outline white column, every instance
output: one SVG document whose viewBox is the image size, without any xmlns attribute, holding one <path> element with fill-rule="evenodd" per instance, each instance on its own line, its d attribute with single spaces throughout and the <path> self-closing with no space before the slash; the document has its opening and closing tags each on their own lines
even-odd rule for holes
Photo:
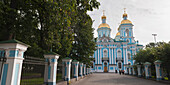
<svg viewBox="0 0 170 85">
<path fill-rule="evenodd" d="M 78 79 L 78 66 L 79 62 L 77 60 L 73 60 L 73 62 L 72 62 L 74 66 L 74 72 L 73 70 L 74 74 L 74 79 L 75 77 L 77 81 Z"/>
<path fill-rule="evenodd" d="M 132 67 L 133 71 L 133 75 L 137 75 L 136 74 L 134 67 L 135 68 L 134 66 Z"/>
<path fill-rule="evenodd" d="M 138 77 L 142 77 L 141 70 L 141 65 L 137 65 L 138 75 Z"/>
<path fill-rule="evenodd" d="M 112 47 L 112 64 L 115 64 L 113 63 L 114 61 L 113 60 L 114 50 Z"/>
<path fill-rule="evenodd" d="M 1 51 L 5 52 L 5 56 L 2 57 L 6 58 L 6 60 L 3 64 L 2 66 L 3 66 L 2 72 L 2 76 L 0 76 L 1 77 L 0 84 L 1 85 L 20 85 L 20 80 L 21 74 L 22 64 L 24 59 L 24 55 L 23 57 L 25 51 L 26 51 L 29 46 L 30 45 L 27 45 L 16 40 L 7 40 L 9 41 L 4 41 L 0 42 L 0 51 L 3 52 Z"/>
<path fill-rule="evenodd" d="M 113 64 L 116 64 L 116 51 L 117 51 L 115 47 L 114 49 L 114 59 L 115 63 Z"/>
<path fill-rule="evenodd" d="M 152 63 L 146 62 L 144 63 L 145 71 L 145 78 L 150 78 L 151 76 L 150 77 L 150 72 L 149 68 L 151 64 Z"/>
<path fill-rule="evenodd" d="M 132 75 L 131 65 L 130 67 L 129 65 L 129 75 Z"/>
<path fill-rule="evenodd" d="M 100 64 L 102 64 L 102 51 L 100 47 Z"/>
<path fill-rule="evenodd" d="M 85 77 L 86 73 L 86 64 L 84 64 L 84 73 L 83 73 Z"/>
<path fill-rule="evenodd" d="M 100 56 L 99 51 L 99 47 L 98 49 L 98 53 L 97 64 L 99 64 L 99 54 Z"/>
<path fill-rule="evenodd" d="M 70 77 L 71 65 L 72 59 L 67 57 L 62 60 L 65 64 L 66 65 L 65 70 L 64 74 L 65 72 L 65 79 L 63 80 L 67 81 L 67 84 L 69 85 L 70 83 Z"/>
<path fill-rule="evenodd" d="M 109 56 L 108 54 L 109 58 L 109 64 L 111 64 L 111 60 L 110 51 L 110 47 L 109 50 Z"/>
<path fill-rule="evenodd" d="M 83 77 L 83 63 L 80 63 L 80 69 L 79 76 Z"/>
<path fill-rule="evenodd" d="M 46 62 L 47 65 L 44 66 L 48 66 L 44 68 L 46 68 L 45 71 L 46 72 L 48 73 L 45 73 L 48 77 L 44 79 L 44 82 L 49 85 L 56 85 L 56 77 L 57 73 L 56 75 L 57 71 L 57 61 L 59 57 L 60 56 L 55 53 L 52 52 L 45 54 L 44 57 L 47 61 L 46 60 L 47 64 Z"/>
<path fill-rule="evenodd" d="M 159 60 L 158 60 L 154 62 L 156 70 L 156 75 L 157 81 L 162 80 L 162 71 L 160 66 L 162 62 Z"/>
</svg>

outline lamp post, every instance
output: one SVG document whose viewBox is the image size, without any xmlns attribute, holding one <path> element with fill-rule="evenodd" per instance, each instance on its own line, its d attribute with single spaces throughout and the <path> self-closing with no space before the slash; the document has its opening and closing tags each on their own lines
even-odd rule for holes
<svg viewBox="0 0 170 85">
<path fill-rule="evenodd" d="M 157 34 L 152 34 L 154 36 L 155 44 L 156 42 L 156 38 Z"/>
</svg>

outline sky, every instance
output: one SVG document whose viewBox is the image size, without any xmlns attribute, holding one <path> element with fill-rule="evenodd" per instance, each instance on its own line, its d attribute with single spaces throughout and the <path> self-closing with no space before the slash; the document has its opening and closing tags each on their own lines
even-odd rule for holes
<svg viewBox="0 0 170 85">
<path fill-rule="evenodd" d="M 170 41 L 170 0 L 96 0 L 101 3 L 99 9 L 94 9 L 93 11 L 89 12 L 88 13 L 94 21 L 93 24 L 93 28 L 95 28 L 94 33 L 94 37 L 97 37 L 97 31 L 98 27 L 101 23 L 101 17 L 103 14 L 103 10 L 105 10 L 106 22 L 110 26 L 111 30 L 111 36 L 113 39 L 118 31 L 117 29 L 119 25 L 123 19 L 122 16 L 124 12 L 124 8 L 126 8 L 126 13 L 128 14 L 128 18 L 133 24 L 134 25 L 133 28 L 135 40 L 138 40 L 140 44 L 146 45 L 147 44 L 151 42 L 154 42 L 154 36 L 153 38 L 152 34 L 157 34 L 156 39 L 157 42 L 161 41 L 168 42 Z"/>
</svg>

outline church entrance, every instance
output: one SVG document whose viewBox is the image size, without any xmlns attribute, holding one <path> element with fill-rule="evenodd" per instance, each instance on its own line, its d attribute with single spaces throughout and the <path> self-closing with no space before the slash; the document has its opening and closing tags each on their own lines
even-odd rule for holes
<svg viewBox="0 0 170 85">
<path fill-rule="evenodd" d="M 104 66 L 104 72 L 108 72 L 107 69 L 107 63 L 105 61 Z"/>
</svg>

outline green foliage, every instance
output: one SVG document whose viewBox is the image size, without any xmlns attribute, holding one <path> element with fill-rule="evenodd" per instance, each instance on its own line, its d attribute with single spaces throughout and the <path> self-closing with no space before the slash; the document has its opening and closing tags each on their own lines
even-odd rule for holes
<svg viewBox="0 0 170 85">
<path fill-rule="evenodd" d="M 150 44 L 146 45 L 146 48 L 142 50 L 141 50 L 136 54 L 134 59 L 136 60 L 135 63 L 143 63 L 148 62 L 152 63 L 152 66 L 154 66 L 154 62 L 157 60 L 161 60 L 162 61 L 162 65 L 160 65 L 164 68 L 164 72 L 165 70 L 168 76 L 169 77 L 170 77 L 169 75 L 170 69 L 170 65 L 169 67 L 170 63 L 170 42 L 168 43 L 163 42 L 159 42 L 155 44 L 153 43 L 148 43 Z"/>
<path fill-rule="evenodd" d="M 29 47 L 25 54 L 31 56 L 39 57 L 43 57 L 43 54 L 47 52 L 51 49 L 60 55 L 60 59 L 70 56 L 71 58 L 76 59 L 82 62 L 86 63 L 90 63 L 92 59 L 88 57 L 94 54 L 93 53 L 95 49 L 95 44 L 93 35 L 92 20 L 88 14 L 87 15 L 87 11 L 91 11 L 95 8 L 99 7 L 100 3 L 95 0 L 1 0 L 0 3 L 0 41 L 13 39 L 14 38 L 27 44 L 31 45 L 31 49 Z"/>
</svg>

